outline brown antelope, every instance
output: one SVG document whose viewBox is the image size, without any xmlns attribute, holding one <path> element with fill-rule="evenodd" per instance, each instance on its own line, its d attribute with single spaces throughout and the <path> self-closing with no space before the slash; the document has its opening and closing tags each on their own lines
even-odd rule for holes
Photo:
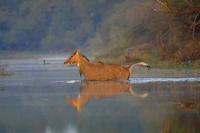
<svg viewBox="0 0 200 133">
<path fill-rule="evenodd" d="M 144 98 L 148 96 L 148 93 L 146 93 L 138 94 L 133 91 L 132 88 L 131 84 L 127 82 L 111 81 L 101 82 L 103 81 L 84 81 L 86 82 L 81 82 L 80 91 L 79 95 L 76 97 L 71 97 L 73 98 L 66 97 L 66 102 L 70 104 L 71 106 L 75 108 L 77 112 L 80 112 L 83 107 L 90 101 L 95 98 L 96 99 L 102 99 L 117 96 L 124 93 L 128 93 L 133 96 L 141 98 Z"/>
<path fill-rule="evenodd" d="M 137 66 L 150 67 L 149 65 L 143 62 L 137 63 L 133 65 L 126 67 L 114 64 L 106 64 L 102 62 L 98 62 L 96 63 L 90 62 L 90 60 L 85 56 L 81 54 L 79 49 L 72 54 L 70 58 L 65 60 L 64 64 L 75 64 L 79 67 L 80 75 L 80 76 L 83 75 L 86 81 L 87 80 L 125 80 L 129 79 L 130 74 L 133 66 Z"/>
</svg>

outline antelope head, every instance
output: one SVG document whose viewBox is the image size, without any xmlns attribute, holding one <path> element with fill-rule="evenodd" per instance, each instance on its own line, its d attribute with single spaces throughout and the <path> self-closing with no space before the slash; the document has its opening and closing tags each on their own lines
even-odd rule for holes
<svg viewBox="0 0 200 133">
<path fill-rule="evenodd" d="M 68 65 L 74 64 L 79 65 L 80 59 L 80 49 L 77 49 L 70 57 L 69 59 L 65 59 L 64 64 L 70 64 Z"/>
</svg>

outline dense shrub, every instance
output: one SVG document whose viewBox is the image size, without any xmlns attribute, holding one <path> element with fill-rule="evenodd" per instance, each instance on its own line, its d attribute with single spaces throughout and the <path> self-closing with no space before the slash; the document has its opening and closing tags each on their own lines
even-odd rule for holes
<svg viewBox="0 0 200 133">
<path fill-rule="evenodd" d="M 185 61 L 183 62 L 188 61 L 193 61 L 199 59 L 200 59 L 200 41 L 198 40 L 191 40 L 193 41 L 189 41 L 188 44 L 187 44 L 181 49 L 180 49 L 176 52 L 176 56 L 175 56 L 177 61 L 183 61 L 181 62 Z"/>
</svg>

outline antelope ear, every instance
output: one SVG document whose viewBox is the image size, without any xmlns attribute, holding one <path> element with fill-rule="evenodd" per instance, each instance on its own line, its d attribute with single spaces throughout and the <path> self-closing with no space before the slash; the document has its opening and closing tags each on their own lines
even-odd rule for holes
<svg viewBox="0 0 200 133">
<path fill-rule="evenodd" d="M 80 53 L 80 49 L 78 47 L 77 52 L 78 53 Z"/>
</svg>

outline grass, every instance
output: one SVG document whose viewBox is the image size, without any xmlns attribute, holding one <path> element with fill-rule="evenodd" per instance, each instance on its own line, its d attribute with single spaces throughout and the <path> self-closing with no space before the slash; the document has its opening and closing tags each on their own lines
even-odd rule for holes
<svg viewBox="0 0 200 133">
<path fill-rule="evenodd" d="M 64 55 L 66 53 L 62 52 L 52 52 L 36 51 L 20 51 L 22 52 L 18 51 L 0 51 L 0 59 L 34 59 L 46 56 L 60 55 Z"/>
<path fill-rule="evenodd" d="M 13 73 L 6 71 L 0 71 L 0 76 L 12 76 L 13 74 Z"/>
<path fill-rule="evenodd" d="M 0 51 L 0 56 L 1 54 L 0 59 L 19 59 L 32 58 L 37 57 L 37 55 L 36 57 L 37 53 L 31 52 L 21 52 L 7 51 Z"/>
<path fill-rule="evenodd" d="M 103 55 L 100 56 L 96 58 L 97 61 L 100 60 L 104 62 L 110 63 L 123 64 L 133 64 L 138 62 L 143 61 L 149 64 L 152 68 L 167 69 L 189 69 L 187 70 L 191 69 L 200 71 L 200 59 L 195 61 L 179 62 L 178 62 L 173 59 L 162 59 L 157 49 L 147 44 L 143 44 L 145 45 L 141 45 L 138 47 L 134 47 L 131 49 L 131 53 L 129 53 L 125 50 L 122 50 L 126 52 L 118 52 L 119 54 L 117 55 L 112 53 L 115 53 L 113 52 L 109 52 L 109 54 Z M 126 57 L 128 53 L 130 57 L 130 59 L 126 60 Z"/>
<path fill-rule="evenodd" d="M 6 70 L 5 69 L 6 65 L 0 65 L 0 76 L 11 76 L 15 73 L 9 72 Z"/>
</svg>

